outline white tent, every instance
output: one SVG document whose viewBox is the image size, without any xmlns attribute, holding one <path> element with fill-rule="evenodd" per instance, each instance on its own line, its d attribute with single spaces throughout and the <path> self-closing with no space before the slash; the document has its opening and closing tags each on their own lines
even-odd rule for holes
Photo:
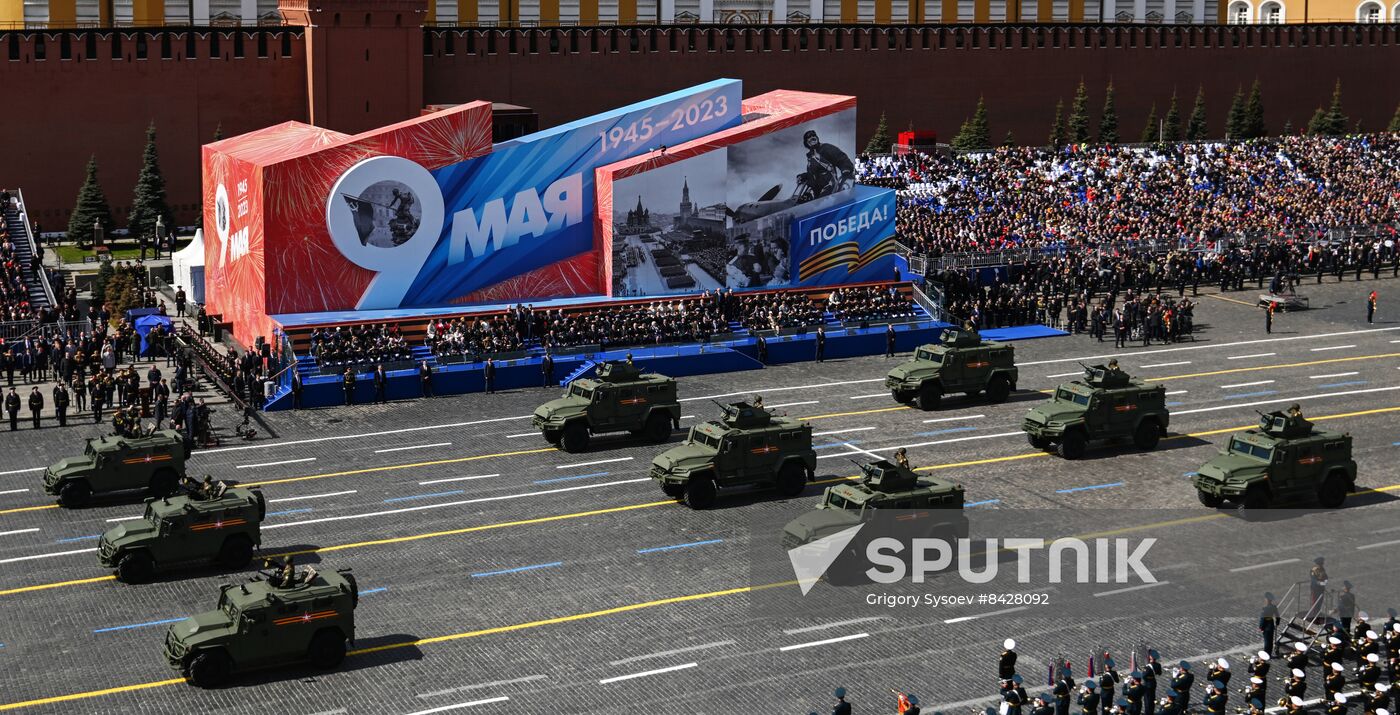
<svg viewBox="0 0 1400 715">
<path fill-rule="evenodd" d="M 205 300 L 204 272 L 205 260 L 203 233 L 202 229 L 197 229 L 194 238 L 188 246 L 174 254 L 172 258 L 173 270 L 173 285 L 184 288 L 189 299 L 194 303 L 203 304 Z"/>
</svg>

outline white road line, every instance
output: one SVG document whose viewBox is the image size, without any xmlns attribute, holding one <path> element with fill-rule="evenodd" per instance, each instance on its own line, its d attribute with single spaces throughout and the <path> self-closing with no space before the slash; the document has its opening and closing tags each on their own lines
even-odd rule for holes
<svg viewBox="0 0 1400 715">
<path fill-rule="evenodd" d="M 132 516 L 113 518 L 103 520 L 108 523 L 137 520 L 145 518 L 141 514 L 136 516 Z"/>
<path fill-rule="evenodd" d="M 373 451 L 377 454 L 382 453 L 403 451 L 427 448 L 451 446 L 453 442 L 438 443 L 381 449 Z"/>
<path fill-rule="evenodd" d="M 1164 395 L 1169 396 L 1185 394 L 1189 391 L 1186 390 L 1177 390 L 1173 391 L 1169 391 L 1164 393 Z"/>
<path fill-rule="evenodd" d="M 881 456 L 871 451 L 857 447 L 849 442 L 841 442 L 840 444 L 851 449 L 856 453 L 866 455 L 878 460 L 882 459 Z"/>
<path fill-rule="evenodd" d="M 375 432 L 333 436 L 278 442 L 200 450 L 199 454 L 205 455 L 215 453 L 289 446 L 315 443 L 402 434 L 423 431 L 452 428 L 517 420 L 530 420 L 532 415 L 496 418 L 480 420 L 379 431 Z"/>
<path fill-rule="evenodd" d="M 0 532 L 0 536 L 16 535 L 20 534 L 38 532 L 40 528 L 26 528 L 28 529 L 23 529 Z"/>
<path fill-rule="evenodd" d="M 1357 550 L 1365 550 L 1400 544 L 1400 540 L 1392 540 L 1390 541 L 1380 542 L 1356 547 Z"/>
<path fill-rule="evenodd" d="M 871 616 L 846 620 L 793 629 L 783 630 L 784 635 L 794 635 L 821 630 L 867 622 L 886 619 L 889 617 L 883 616 Z"/>
<path fill-rule="evenodd" d="M 816 404 L 820 402 L 819 400 L 813 400 L 809 401 L 805 401 L 785 403 L 768 406 L 768 409 L 773 409 L 798 406 Z"/>
<path fill-rule="evenodd" d="M 864 395 L 850 396 L 848 399 L 854 400 L 876 398 L 885 397 L 889 397 L 889 392 L 883 392 L 881 393 L 868 394 Z"/>
<path fill-rule="evenodd" d="M 1078 376 L 1083 374 L 1082 370 L 1078 371 L 1048 375 L 1044 376 L 1047 378 L 1056 378 L 1074 376 Z"/>
<path fill-rule="evenodd" d="M 349 711 L 344 707 L 325 711 L 323 711 L 311 715 L 344 715 Z"/>
<path fill-rule="evenodd" d="M 509 696 L 501 696 L 497 697 L 450 705 L 410 713 L 409 715 L 428 715 L 482 705 L 503 702 L 510 700 Z"/>
<path fill-rule="evenodd" d="M 1024 436 L 1025 432 L 1018 430 L 1018 431 L 949 439 L 924 442 L 909 444 L 875 448 L 874 451 L 881 451 L 894 450 L 901 447 L 910 448 L 929 446 L 962 442 L 1006 437 L 1013 436 Z"/>
<path fill-rule="evenodd" d="M 1191 364 L 1191 361 L 1177 361 L 1173 362 L 1162 363 L 1143 365 L 1139 366 L 1139 369 L 1149 369 L 1167 367 L 1185 365 Z"/>
<path fill-rule="evenodd" d="M 0 491 L 0 495 L 13 494 L 27 492 L 30 490 L 27 488 L 22 488 L 20 489 L 16 489 Z"/>
<path fill-rule="evenodd" d="M 96 552 L 98 548 L 88 548 L 68 551 L 47 553 L 21 557 L 17 557 L 0 560 L 0 564 L 12 563 L 54 557 Z"/>
<path fill-rule="evenodd" d="M 816 641 L 803 643 L 780 647 L 778 651 L 783 652 L 808 648 L 830 644 L 866 638 L 870 634 L 864 633 L 853 634 Z"/>
<path fill-rule="evenodd" d="M 43 471 L 47 468 L 45 467 L 38 467 L 34 468 L 30 468 L 13 470 L 0 472 L 0 476 L 13 474 L 28 473 Z"/>
<path fill-rule="evenodd" d="M 508 500 L 608 487 L 626 484 L 651 481 L 649 476 L 640 478 L 538 491 L 432 504 L 373 512 L 335 516 L 261 526 L 262 530 L 300 526 L 328 522 L 384 516 L 433 509 L 496 501 Z"/>
<path fill-rule="evenodd" d="M 1294 401 L 1299 401 L 1362 394 L 1400 390 L 1400 386 L 1392 386 L 1377 388 L 1363 389 L 1287 397 L 1276 396 L 1268 399 L 1242 403 L 1234 402 L 1230 404 L 1186 410 L 1173 410 L 1172 415 L 1180 415 L 1225 410 L 1236 410 L 1247 407 L 1262 405 L 1269 405 Z"/>
<path fill-rule="evenodd" d="M 547 675 L 539 674 L 519 678 L 461 686 L 427 693 L 421 693 L 416 696 L 421 699 L 425 699 L 471 690 L 530 682 L 547 679 Z"/>
<path fill-rule="evenodd" d="M 627 457 L 615 458 L 563 465 L 556 466 L 556 469 L 569 469 L 578 467 L 598 465 L 601 464 L 621 462 L 634 460 L 634 457 L 630 456 Z"/>
<path fill-rule="evenodd" d="M 1276 351 L 1268 353 L 1263 353 L 1243 355 L 1231 356 L 1226 357 L 1227 360 L 1254 359 L 1253 358 L 1269 357 L 1277 355 Z"/>
<path fill-rule="evenodd" d="M 885 378 L 877 378 L 831 382 L 785 387 L 763 388 L 762 393 L 769 394 L 776 392 L 812 389 L 867 383 L 884 382 Z M 685 402 L 714 399 L 741 395 L 745 396 L 752 395 L 752 391 L 735 392 L 695 397 L 681 398 L 678 402 Z"/>
<path fill-rule="evenodd" d="M 868 426 L 866 427 L 855 427 L 837 430 L 813 433 L 812 437 L 843 434 L 852 432 L 869 431 L 877 428 L 873 426 Z"/>
<path fill-rule="evenodd" d="M 1260 385 L 1273 384 L 1276 380 L 1262 380 L 1250 382 L 1222 385 L 1219 386 L 1220 389 L 1232 389 L 1244 387 L 1258 386 Z"/>
<path fill-rule="evenodd" d="M 235 467 L 239 469 L 248 468 L 252 468 L 283 465 L 288 464 L 303 463 L 317 460 L 314 456 L 309 458 L 305 458 L 279 461 L 275 462 L 262 463 L 242 465 L 238 465 Z"/>
<path fill-rule="evenodd" d="M 1291 551 L 1308 547 L 1329 543 L 1333 541 L 1332 539 L 1322 539 L 1316 541 L 1270 548 L 1248 552 L 1243 552 L 1239 555 L 1247 557 L 1256 556 L 1269 553 L 1275 553 L 1281 551 Z"/>
<path fill-rule="evenodd" d="M 598 684 L 608 684 L 638 678 L 678 671 L 693 668 L 698 666 L 697 661 L 685 664 L 672 666 L 621 676 L 617 676 L 598 680 Z"/>
<path fill-rule="evenodd" d="M 1386 533 L 1390 533 L 1396 531 L 1400 531 L 1400 526 L 1395 526 L 1382 529 L 1378 529 L 1373 533 L 1379 534 Z"/>
<path fill-rule="evenodd" d="M 974 419 L 986 418 L 984 414 L 975 414 L 973 415 L 969 415 L 949 417 L 935 418 L 921 421 L 925 424 Z"/>
<path fill-rule="evenodd" d="M 431 480 L 418 482 L 419 485 L 430 485 L 434 484 L 475 480 L 502 476 L 498 473 L 492 474 L 469 476 Z"/>
<path fill-rule="evenodd" d="M 1315 340 L 1336 337 L 1396 331 L 1400 327 L 1388 327 L 1390 328 L 1367 329 L 1321 334 L 1259 339 L 1216 344 L 1206 344 L 1159 349 L 1134 353 L 1133 357 L 1179 352 L 1217 349 L 1251 345 L 1292 342 L 1302 340 Z M 1068 358 L 1051 359 L 1019 363 L 1020 367 L 1068 362 L 1081 362 L 1118 357 L 1122 357 L 1121 352 Z"/>
<path fill-rule="evenodd" d="M 944 624 L 952 624 L 980 619 L 1016 612 L 1027 610 L 1028 606 L 1020 606 L 981 614 L 954 618 L 945 620 Z"/>
<path fill-rule="evenodd" d="M 1312 348 L 1309 350 L 1314 352 L 1321 351 L 1326 351 L 1343 349 L 1354 348 L 1357 346 L 1353 344 L 1347 344 L 1349 345 L 1326 346 L 1322 347 Z"/>
<path fill-rule="evenodd" d="M 540 432 L 529 432 L 527 433 L 523 433 L 510 435 L 506 435 L 505 438 L 511 439 L 518 438 L 532 437 L 536 436 L 540 436 Z"/>
<path fill-rule="evenodd" d="M 1096 597 L 1101 597 L 1146 589 L 1168 584 L 1168 581 L 1157 581 L 1159 582 L 1147 583 L 1125 588 L 1112 590 L 1093 594 Z"/>
<path fill-rule="evenodd" d="M 1296 558 L 1281 560 L 1230 569 L 1229 572 L 1234 573 L 1253 570 L 1298 562 L 1302 559 Z"/>
<path fill-rule="evenodd" d="M 681 419 L 692 419 L 696 418 L 696 415 L 690 414 L 692 415 L 683 415 L 682 414 Z"/>
<path fill-rule="evenodd" d="M 1334 373 L 1330 374 L 1309 376 L 1309 379 L 1325 379 L 1358 375 L 1360 373 L 1356 371 L 1352 371 L 1350 372 Z"/>
<path fill-rule="evenodd" d="M 636 656 L 610 662 L 609 665 L 617 666 L 654 658 L 666 657 L 736 644 L 736 640 L 721 641 L 654 653 Z"/>
<path fill-rule="evenodd" d="M 328 493 L 271 499 L 266 500 L 270 503 L 286 502 L 338 496 L 356 494 L 358 490 L 348 490 Z"/>
</svg>

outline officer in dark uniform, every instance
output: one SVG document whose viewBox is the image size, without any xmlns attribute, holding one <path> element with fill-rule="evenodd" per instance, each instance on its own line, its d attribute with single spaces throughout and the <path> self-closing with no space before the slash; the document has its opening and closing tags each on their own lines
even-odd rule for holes
<svg viewBox="0 0 1400 715">
<path fill-rule="evenodd" d="M 1366 660 L 1357 670 L 1356 675 L 1358 683 L 1363 689 L 1372 689 L 1380 679 L 1381 674 L 1379 666 L 1380 655 L 1376 653 L 1372 653 L 1365 656 Z"/>
<path fill-rule="evenodd" d="M 12 386 L 5 398 L 5 410 L 9 417 L 10 431 L 17 431 L 18 427 L 17 424 L 19 411 L 21 406 L 21 401 L 15 390 Z"/>
<path fill-rule="evenodd" d="M 352 405 L 354 401 L 354 394 L 356 381 L 356 377 L 353 368 L 347 368 L 343 376 L 343 385 L 345 405 Z"/>
<path fill-rule="evenodd" d="M 549 387 L 555 384 L 554 375 L 554 360 L 548 350 L 541 359 L 542 381 L 542 387 Z"/>
<path fill-rule="evenodd" d="M 1323 652 L 1321 659 L 1324 669 L 1329 669 L 1333 663 L 1340 663 L 1344 661 L 1345 655 L 1345 648 L 1342 640 L 1334 634 L 1327 637 L 1328 646 Z"/>
<path fill-rule="evenodd" d="M 1113 659 L 1105 654 L 1103 671 L 1099 677 L 1099 686 L 1100 700 L 1104 715 L 1108 714 L 1109 709 L 1116 703 L 1114 697 L 1117 684 L 1121 681 L 1121 677 L 1115 669 Z"/>
<path fill-rule="evenodd" d="M 1183 711 L 1175 694 L 1170 693 L 1161 699 L 1157 706 L 1159 715 L 1182 715 Z"/>
<path fill-rule="evenodd" d="M 1352 621 L 1356 611 L 1356 599 L 1351 581 L 1344 580 L 1342 592 L 1337 596 L 1337 609 L 1342 631 L 1346 634 L 1350 633 Z"/>
<path fill-rule="evenodd" d="M 815 338 L 815 358 L 816 362 L 824 362 L 824 351 L 826 339 L 825 331 L 823 326 L 819 326 Z"/>
<path fill-rule="evenodd" d="M 1314 565 L 1309 574 L 1310 604 L 1307 616 L 1310 620 L 1317 615 L 1317 611 L 1322 607 L 1322 598 L 1325 593 L 1328 577 L 1325 568 L 1325 557 L 1318 557 L 1313 561 Z"/>
<path fill-rule="evenodd" d="M 1344 674 L 1344 667 L 1342 663 L 1338 662 L 1332 662 L 1330 669 L 1325 672 L 1323 685 L 1325 697 L 1330 698 L 1334 695 L 1342 692 L 1346 685 L 1346 678 Z"/>
<path fill-rule="evenodd" d="M 1127 703 L 1126 710 L 1129 715 L 1142 715 L 1143 707 L 1143 700 L 1146 695 L 1146 689 L 1143 685 L 1142 680 L 1143 674 L 1139 671 L 1133 671 L 1129 676 L 1128 680 L 1123 690 L 1124 699 Z"/>
<path fill-rule="evenodd" d="M 495 385 L 496 367 L 493 358 L 488 357 L 483 368 L 483 373 L 485 384 L 485 390 L 489 393 L 494 393 L 495 389 Z M 630 353 L 628 359 L 628 363 L 631 364 Z"/>
<path fill-rule="evenodd" d="M 1347 697 L 1339 692 L 1333 695 L 1326 703 L 1326 711 L 1327 715 L 1345 715 L 1347 711 Z"/>
<path fill-rule="evenodd" d="M 1174 694 L 1178 706 L 1184 711 L 1189 710 L 1191 688 L 1194 683 L 1194 675 L 1190 670 L 1190 664 L 1183 660 L 1178 663 L 1178 667 L 1173 672 L 1173 676 L 1170 682 L 1170 686 Z"/>
<path fill-rule="evenodd" d="M 1014 650 L 1016 644 L 1014 640 L 1009 638 L 1004 641 L 1004 649 L 1000 655 L 998 667 L 998 678 L 1004 681 L 1012 679 L 1015 674 L 1015 667 L 1017 656 Z"/>
<path fill-rule="evenodd" d="M 852 715 L 852 705 L 845 700 L 847 690 L 843 687 L 837 687 L 834 692 L 835 702 L 832 709 L 832 715 Z"/>
<path fill-rule="evenodd" d="M 1275 303 L 1270 301 L 1264 310 L 1265 314 L 1265 318 L 1266 334 L 1271 334 L 1274 317 Z"/>
<path fill-rule="evenodd" d="M 1247 702 L 1256 701 L 1264 702 L 1267 698 L 1267 683 L 1265 679 L 1258 676 L 1251 676 L 1249 681 L 1251 686 L 1245 692 L 1245 698 Z"/>
<path fill-rule="evenodd" d="M 1266 602 L 1260 613 L 1258 627 L 1263 639 L 1263 651 L 1269 654 L 1274 653 L 1275 633 L 1279 619 L 1279 613 L 1275 601 L 1274 594 L 1267 591 L 1264 595 Z"/>
<path fill-rule="evenodd" d="M 1271 665 L 1271 658 L 1268 652 L 1260 650 L 1255 656 L 1250 658 L 1247 669 L 1250 676 L 1262 678 L 1267 678 Z"/>
<path fill-rule="evenodd" d="M 1071 670 L 1068 662 L 1064 662 L 1059 669 L 1059 673 L 1052 690 L 1055 702 L 1055 715 L 1069 715 L 1069 710 L 1075 687 L 1075 682 L 1071 674 Z"/>
<path fill-rule="evenodd" d="M 1226 690 L 1226 684 L 1214 680 L 1207 688 L 1207 692 L 1203 702 L 1209 715 L 1225 715 L 1228 697 Z"/>
<path fill-rule="evenodd" d="M 768 346 L 765 336 L 759 335 L 756 340 L 757 356 L 760 363 L 766 364 L 768 360 Z"/>
<path fill-rule="evenodd" d="M 895 352 L 896 333 L 893 324 L 888 324 L 886 332 L 886 343 L 885 358 L 887 359 L 893 357 Z"/>
<path fill-rule="evenodd" d="M 1020 676 L 1014 676 L 1011 680 L 1011 686 L 1003 689 L 1002 694 L 1004 705 L 1002 711 L 1003 715 L 1022 715 L 1022 711 L 1023 707 L 1026 703 L 1025 691 L 1021 686 L 1021 680 Z"/>
<path fill-rule="evenodd" d="M 33 429 L 40 429 L 41 414 L 45 404 L 45 401 L 38 387 L 34 386 L 28 398 L 28 406 L 31 413 Z"/>
<path fill-rule="evenodd" d="M 1216 661 L 1208 670 L 1207 681 L 1211 683 L 1218 682 L 1223 683 L 1227 688 L 1231 677 L 1228 660 L 1220 656 Z"/>
<path fill-rule="evenodd" d="M 1385 683 L 1377 683 L 1370 689 L 1362 693 L 1365 700 L 1367 712 L 1376 712 L 1382 709 L 1388 708 L 1390 701 L 1389 691 L 1392 686 Z"/>
<path fill-rule="evenodd" d="M 1035 698 L 1030 715 L 1054 715 L 1056 709 L 1049 704 L 1055 700 L 1049 693 L 1043 693 Z"/>
<path fill-rule="evenodd" d="M 1291 672 L 1291 678 L 1285 683 L 1284 692 L 1286 698 L 1302 698 L 1306 697 L 1307 684 L 1306 681 L 1306 672 L 1302 669 L 1293 669 Z"/>
<path fill-rule="evenodd" d="M 1294 651 L 1287 659 L 1286 665 L 1290 672 L 1296 669 L 1304 669 L 1309 665 L 1308 645 L 1302 641 L 1294 643 Z"/>
<path fill-rule="evenodd" d="M 1157 704 L 1156 694 L 1157 690 L 1157 679 L 1162 673 L 1162 669 L 1157 651 L 1148 649 L 1146 662 L 1141 670 L 1142 676 L 1142 682 L 1145 689 L 1145 693 L 1143 701 L 1144 715 L 1154 715 Z"/>
<path fill-rule="evenodd" d="M 374 390 L 375 392 L 374 403 L 386 403 L 387 374 L 382 364 L 377 364 L 373 374 Z"/>
<path fill-rule="evenodd" d="M 69 393 L 66 387 L 62 382 L 57 382 L 52 391 L 52 398 L 54 403 L 57 420 L 60 427 L 66 426 L 66 413 L 68 409 L 70 400 Z"/>
<path fill-rule="evenodd" d="M 303 396 L 304 388 L 299 371 L 293 368 L 291 380 L 291 390 L 293 398 L 293 405 L 294 409 L 301 409 L 303 406 Z"/>
<path fill-rule="evenodd" d="M 1081 689 L 1077 700 L 1080 707 L 1080 715 L 1098 715 L 1100 698 L 1096 691 L 1096 683 L 1092 680 L 1086 680 Z"/>
</svg>

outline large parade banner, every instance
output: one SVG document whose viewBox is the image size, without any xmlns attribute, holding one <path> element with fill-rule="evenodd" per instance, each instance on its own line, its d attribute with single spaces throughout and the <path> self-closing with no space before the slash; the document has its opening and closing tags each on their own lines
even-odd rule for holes
<svg viewBox="0 0 1400 715">
<path fill-rule="evenodd" d="M 895 215 L 895 191 L 858 185 L 852 200 L 839 206 L 804 216 L 793 224 L 792 241 L 793 247 L 794 285 L 808 286 L 888 280 L 892 277 L 896 264 Z"/>
</svg>

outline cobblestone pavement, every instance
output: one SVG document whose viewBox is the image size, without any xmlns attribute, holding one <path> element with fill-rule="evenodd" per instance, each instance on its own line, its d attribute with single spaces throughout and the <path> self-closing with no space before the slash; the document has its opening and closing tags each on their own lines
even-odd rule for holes
<svg viewBox="0 0 1400 715">
<path fill-rule="evenodd" d="M 1029 690 L 1039 692 L 1049 658 L 1071 657 L 1079 678 L 1090 652 L 1150 645 L 1172 662 L 1256 646 L 1252 614 L 1263 589 L 1283 593 L 1325 552 L 1334 577 L 1355 582 L 1361 607 L 1376 614 L 1399 604 L 1379 562 L 1394 551 L 1358 532 L 1392 515 L 1400 408 L 1400 320 L 1389 320 L 1387 292 L 1398 280 L 1303 285 L 1315 309 L 1276 317 L 1274 335 L 1266 335 L 1251 292 L 1201 296 L 1198 341 L 1118 350 L 1082 335 L 1016 343 L 1020 388 L 1005 405 L 954 396 L 930 414 L 896 405 L 880 383 L 892 360 L 864 358 L 681 379 L 684 426 L 715 416 L 715 399 L 763 394 L 768 406 L 811 421 L 817 439 L 819 483 L 852 476 L 849 462 L 907 447 L 913 463 L 966 486 L 969 507 L 1016 523 L 1019 510 L 1114 510 L 1102 530 L 1159 525 L 1163 537 L 1192 536 L 1212 558 L 1197 563 L 1184 550 L 1156 596 L 1120 600 L 1087 596 L 1083 610 L 1047 617 L 973 604 L 912 618 L 892 609 L 864 608 L 845 618 L 795 607 L 780 616 L 760 607 L 749 549 L 814 504 L 822 485 L 790 501 L 763 494 L 729 495 L 715 510 L 695 512 L 666 500 L 645 473 L 659 447 L 609 436 L 577 456 L 551 449 L 529 428 L 529 412 L 556 392 L 540 389 L 265 415 L 273 435 L 196 452 L 188 470 L 260 485 L 269 501 L 263 553 L 300 552 L 323 568 L 353 567 L 362 591 L 354 653 L 336 673 L 291 669 L 249 675 L 228 688 L 205 692 L 179 682 L 160 655 L 165 623 L 214 606 L 218 586 L 244 577 L 196 570 L 143 586 L 116 584 L 94 561 L 95 538 L 119 520 L 140 514 L 140 502 L 106 502 L 77 512 L 57 508 L 38 485 L 42 469 L 103 431 L 89 422 L 0 434 L 0 707 L 38 713 L 331 712 L 408 714 L 452 707 L 471 712 L 762 713 L 826 710 L 832 686 L 845 685 L 862 712 L 893 707 L 888 688 L 912 691 L 952 715 L 994 694 L 996 656 L 1004 637 L 1016 637 Z M 1185 476 L 1211 456 L 1230 430 L 1254 424 L 1254 409 L 1279 409 L 1295 401 L 1325 427 L 1352 433 L 1363 489 L 1333 521 L 1304 520 L 1266 528 L 1240 522 L 1179 525 L 1181 514 L 1213 514 L 1198 504 Z M 1149 454 L 1111 446 L 1078 463 L 1036 455 L 1018 429 L 1021 414 L 1059 381 L 1079 375 L 1078 362 L 1110 357 L 1135 375 L 1165 381 L 1171 403 L 1173 436 Z M 1199 600 L 1190 583 L 1214 586 L 1222 601 L 1209 609 L 1183 609 Z M 1381 291 L 1380 323 L 1366 324 L 1363 300 L 1372 287 Z"/>
</svg>

